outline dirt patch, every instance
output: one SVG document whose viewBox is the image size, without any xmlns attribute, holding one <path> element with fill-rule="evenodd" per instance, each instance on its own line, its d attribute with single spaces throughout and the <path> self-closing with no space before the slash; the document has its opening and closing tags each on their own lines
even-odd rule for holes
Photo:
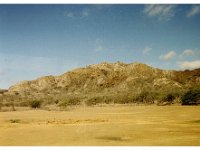
<svg viewBox="0 0 200 150">
<path fill-rule="evenodd" d="M 98 119 L 87 119 L 77 120 L 73 119 L 69 119 L 67 120 L 49 120 L 45 123 L 48 124 L 82 124 L 93 123 L 97 123 L 108 122 L 108 120 Z"/>
<path fill-rule="evenodd" d="M 68 111 L 55 111 L 33 110 L 9 112 L 0 112 L 0 145 L 3 146 L 75 146 L 118 146 L 116 145 L 125 146 L 200 146 L 200 131 L 199 127 L 200 119 L 199 115 L 200 111 L 199 106 L 167 106 L 163 107 L 159 106 L 125 106 L 115 107 L 109 106 L 111 107 L 91 107 L 79 108 Z M 19 123 L 10 123 L 10 118 L 15 122 L 19 119 Z"/>
<path fill-rule="evenodd" d="M 19 123 L 22 122 L 18 119 L 11 119 L 7 122 L 14 123 Z"/>
<path fill-rule="evenodd" d="M 191 120 L 193 121 L 189 121 L 186 123 L 191 123 L 200 124 L 200 120 Z"/>
<path fill-rule="evenodd" d="M 126 141 L 130 139 L 129 137 L 124 137 L 110 136 L 102 136 L 100 137 L 96 137 L 96 139 L 104 140 L 113 141 Z"/>
</svg>

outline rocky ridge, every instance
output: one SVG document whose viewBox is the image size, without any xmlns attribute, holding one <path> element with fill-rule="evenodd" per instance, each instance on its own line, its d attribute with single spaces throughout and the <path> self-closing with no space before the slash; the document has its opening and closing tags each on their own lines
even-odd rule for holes
<svg viewBox="0 0 200 150">
<path fill-rule="evenodd" d="M 146 87 L 153 88 L 160 87 L 167 88 L 167 86 L 178 88 L 190 87 L 194 85 L 200 85 L 200 70 L 186 71 L 173 71 L 163 70 L 151 67 L 147 65 L 139 63 L 135 63 L 127 64 L 120 62 L 114 63 L 110 63 L 104 62 L 102 63 L 88 66 L 84 68 L 80 68 L 72 70 L 63 74 L 59 76 L 47 76 L 39 78 L 35 80 L 29 81 L 23 81 L 9 88 L 9 92 L 11 93 L 13 92 L 21 94 L 29 92 L 30 94 L 45 93 L 57 93 L 65 91 L 66 92 L 73 93 L 102 92 L 108 89 L 113 90 L 117 90 L 122 91 L 135 89 L 136 91 L 141 90 Z"/>
</svg>

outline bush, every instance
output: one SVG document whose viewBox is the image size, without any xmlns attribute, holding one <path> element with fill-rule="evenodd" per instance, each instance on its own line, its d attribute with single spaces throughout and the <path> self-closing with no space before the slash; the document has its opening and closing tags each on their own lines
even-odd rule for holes
<svg viewBox="0 0 200 150">
<path fill-rule="evenodd" d="M 11 102 L 5 102 L 4 105 L 6 107 L 10 107 L 12 105 Z"/>
<path fill-rule="evenodd" d="M 143 91 L 137 96 L 136 100 L 137 102 L 148 103 L 154 103 L 155 95 L 156 94 L 145 91 Z"/>
<path fill-rule="evenodd" d="M 29 102 L 25 100 L 18 103 L 18 105 L 22 107 L 26 107 L 29 106 Z"/>
<path fill-rule="evenodd" d="M 113 101 L 113 99 L 112 98 L 107 96 L 108 97 L 104 97 L 103 103 L 108 104 L 112 103 Z"/>
<path fill-rule="evenodd" d="M 54 103 L 57 104 L 59 103 L 59 100 L 55 100 Z"/>
<path fill-rule="evenodd" d="M 175 96 L 171 94 L 168 94 L 166 98 L 166 101 L 172 103 L 175 98 Z"/>
<path fill-rule="evenodd" d="M 109 104 L 114 102 L 115 103 L 119 103 L 119 101 L 116 102 L 116 100 L 119 100 L 119 98 L 120 97 L 116 98 L 112 96 L 95 96 L 90 98 L 85 101 L 86 105 L 90 106 L 100 104 Z"/>
<path fill-rule="evenodd" d="M 55 99 L 52 97 L 49 96 L 44 98 L 43 96 L 43 105 L 55 104 L 53 103 L 55 103 Z"/>
<path fill-rule="evenodd" d="M 114 98 L 114 103 L 117 104 L 127 104 L 134 103 L 135 102 L 135 98 L 132 96 L 124 95 L 120 95 Z"/>
<path fill-rule="evenodd" d="M 36 108 L 34 109 L 39 108 L 40 108 L 40 107 L 42 103 L 42 101 L 40 100 L 32 100 L 30 101 L 29 102 L 29 106 L 32 108 Z"/>
<path fill-rule="evenodd" d="M 163 101 L 170 103 L 172 103 L 176 97 L 174 96 L 176 95 L 170 94 L 166 95 L 163 99 Z"/>
<path fill-rule="evenodd" d="M 75 97 L 71 98 L 73 97 L 69 98 L 66 98 L 62 100 L 61 101 L 59 104 L 59 106 L 64 107 L 68 106 L 79 105 L 81 101 L 80 100 L 79 98 L 73 98 Z"/>
<path fill-rule="evenodd" d="M 181 100 L 182 101 L 182 105 L 197 105 L 200 101 L 200 90 L 198 89 L 195 89 L 191 90 L 184 94 Z"/>
<path fill-rule="evenodd" d="M 103 98 L 101 97 L 94 97 L 92 98 L 91 98 L 85 101 L 86 105 L 91 106 L 91 105 L 95 105 L 101 103 L 103 103 Z"/>
</svg>

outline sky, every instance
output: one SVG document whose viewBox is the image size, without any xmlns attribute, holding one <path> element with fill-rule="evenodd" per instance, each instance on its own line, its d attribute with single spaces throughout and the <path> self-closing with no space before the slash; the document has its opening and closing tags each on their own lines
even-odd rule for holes
<svg viewBox="0 0 200 150">
<path fill-rule="evenodd" d="M 84 67 L 88 65 L 104 62 L 115 62 L 120 61 L 125 63 L 140 62 L 157 68 L 171 70 L 180 70 L 200 68 L 200 5 L 191 5 L 187 4 L 181 5 L 168 4 L 162 5 L 154 4 L 150 5 L 130 4 L 119 5 L 115 4 L 111 5 L 102 5 L 98 4 L 88 5 L 84 4 L 80 5 L 65 4 L 49 5 L 45 4 L 41 5 L 31 4 L 33 5 L 11 4 L 0 4 L 0 88 L 8 88 L 12 85 L 24 80 L 32 80 L 42 76 L 51 75 L 60 75 L 70 70 L 80 67 Z"/>
</svg>

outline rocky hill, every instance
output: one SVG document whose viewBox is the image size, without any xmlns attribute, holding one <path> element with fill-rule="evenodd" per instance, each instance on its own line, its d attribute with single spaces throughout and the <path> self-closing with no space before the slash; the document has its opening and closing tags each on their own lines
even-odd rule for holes
<svg viewBox="0 0 200 150">
<path fill-rule="evenodd" d="M 35 80 L 29 81 L 23 81 L 15 85 L 11 86 L 8 90 L 4 95 L 11 95 L 16 96 L 21 98 L 19 99 L 49 99 L 53 100 L 57 99 L 57 102 L 60 103 L 61 99 L 65 98 L 72 99 L 78 99 L 82 102 L 93 99 L 94 102 L 102 101 L 97 99 L 103 99 L 103 102 L 112 102 L 117 99 L 121 99 L 119 103 L 126 103 L 126 101 L 135 101 L 139 95 L 143 94 L 148 97 L 149 100 L 154 99 L 150 102 L 153 103 L 158 99 L 164 95 L 171 93 L 180 95 L 180 93 L 186 91 L 190 88 L 195 87 L 200 87 L 200 69 L 189 71 L 190 70 L 183 71 L 163 70 L 151 67 L 147 65 L 140 63 L 134 63 L 126 64 L 121 62 L 111 63 L 104 62 L 99 64 L 90 65 L 83 68 L 79 68 L 65 73 L 59 76 L 47 76 L 39 78 Z M 144 93 L 152 93 L 146 95 Z M 139 100 L 143 102 L 145 100 Z"/>
</svg>

